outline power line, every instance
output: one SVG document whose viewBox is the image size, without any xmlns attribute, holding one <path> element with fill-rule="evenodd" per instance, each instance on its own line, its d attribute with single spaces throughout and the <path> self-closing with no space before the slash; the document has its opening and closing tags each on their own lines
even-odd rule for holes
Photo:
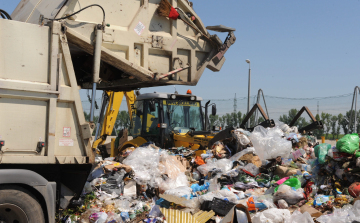
<svg viewBox="0 0 360 223">
<path fill-rule="evenodd" d="M 277 99 L 286 100 L 322 100 L 327 99 L 340 98 L 347 97 L 353 95 L 353 93 L 350 93 L 346 94 L 332 96 L 320 97 L 302 98 L 297 98 L 283 97 L 279 96 L 265 95 L 265 97 Z M 236 94 L 235 93 L 235 98 L 219 99 L 205 99 L 203 100 L 220 101 L 229 101 L 233 100 L 235 106 L 235 100 L 237 103 L 237 100 L 244 100 L 248 98 L 246 97 L 240 97 L 236 98 Z M 90 103 L 88 100 L 81 101 L 84 102 Z M 252 95 L 254 96 L 250 96 L 251 98 L 256 97 L 256 95 Z M 97 101 L 102 99 L 98 97 Z M 122 101 L 126 101 L 124 98 Z"/>
</svg>

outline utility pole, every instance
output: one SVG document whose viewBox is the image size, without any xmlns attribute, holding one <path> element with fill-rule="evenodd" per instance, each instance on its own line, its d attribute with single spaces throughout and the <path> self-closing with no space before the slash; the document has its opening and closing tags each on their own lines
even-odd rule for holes
<svg viewBox="0 0 360 223">
<path fill-rule="evenodd" d="M 248 97 L 247 110 L 247 114 L 249 113 L 250 109 L 250 94 L 251 78 L 251 72 L 250 61 L 248 58 L 246 61 L 249 65 L 249 70 L 248 85 Z M 247 128 L 250 128 L 250 119 L 247 123 Z"/>
<path fill-rule="evenodd" d="M 234 109 L 234 113 L 236 113 L 237 107 L 237 103 L 236 94 L 235 92 L 234 102 L 234 106 L 233 104 Z"/>
<path fill-rule="evenodd" d="M 319 100 L 317 103 L 317 113 L 319 116 Z"/>
</svg>

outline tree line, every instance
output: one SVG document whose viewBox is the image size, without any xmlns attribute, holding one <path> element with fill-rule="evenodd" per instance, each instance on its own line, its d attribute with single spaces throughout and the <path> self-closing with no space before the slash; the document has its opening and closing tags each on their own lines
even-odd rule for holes
<svg viewBox="0 0 360 223">
<path fill-rule="evenodd" d="M 324 127 L 323 129 L 313 131 L 315 136 L 320 139 L 322 135 L 327 139 L 338 139 L 342 137 L 342 133 L 346 134 L 351 133 L 350 130 L 353 131 L 353 122 L 350 124 L 349 122 L 351 114 L 348 110 L 344 115 L 340 112 L 338 115 L 334 115 L 324 112 L 315 116 L 316 120 L 322 120 Z M 238 112 L 227 113 L 223 115 L 216 115 L 214 116 L 210 115 L 209 118 L 210 126 L 218 126 L 224 129 L 230 127 L 239 127 L 244 119 L 246 114 L 242 114 L 239 110 Z M 112 135 L 116 135 L 117 132 L 122 129 L 129 128 L 130 126 L 130 122 L 129 115 L 127 111 L 119 111 L 114 127 L 114 131 Z M 279 121 L 288 124 L 291 122 L 298 112 L 298 109 L 290 109 L 287 114 L 280 115 Z M 304 117 L 300 117 L 295 124 L 299 129 L 306 126 L 310 124 L 310 121 L 307 121 Z M 251 115 L 250 122 L 252 126 L 253 126 L 264 121 L 263 117 L 260 116 L 255 123 L 255 116 Z M 358 111 L 356 119 L 357 120 L 356 127 L 356 132 L 360 133 L 360 111 Z M 85 118 L 88 122 L 90 118 L 89 113 L 84 112 Z M 94 116 L 94 122 L 98 121 L 98 116 Z"/>
<path fill-rule="evenodd" d="M 122 110 L 124 111 L 119 111 L 114 125 L 114 129 L 111 135 L 115 136 L 116 134 L 117 136 L 117 132 L 123 129 L 126 129 L 130 127 L 130 120 L 128 111 L 126 111 Z M 90 120 L 90 114 L 84 111 L 85 120 L 88 121 Z M 97 123 L 99 116 L 94 116 L 94 123 Z M 94 130 L 93 135 L 95 135 L 95 131 Z"/>
</svg>

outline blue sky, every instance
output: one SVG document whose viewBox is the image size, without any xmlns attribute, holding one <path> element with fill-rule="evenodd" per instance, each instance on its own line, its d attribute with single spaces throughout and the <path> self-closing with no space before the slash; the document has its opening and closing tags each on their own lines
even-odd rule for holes
<svg viewBox="0 0 360 223">
<path fill-rule="evenodd" d="M 195 10 L 206 26 L 222 24 L 236 29 L 237 41 L 226 54 L 226 61 L 221 71 L 216 73 L 209 70 L 205 71 L 197 86 L 193 87 L 177 86 L 178 93 L 185 92 L 189 88 L 197 95 L 207 99 L 216 99 L 233 98 L 235 93 L 240 97 L 247 96 L 248 66 L 244 59 L 251 59 L 252 77 L 252 95 L 256 94 L 258 89 L 262 88 L 265 94 L 274 96 L 295 97 L 319 97 L 344 94 L 352 92 L 355 86 L 360 84 L 359 74 L 360 70 L 360 0 L 354 0 L 261 0 L 228 0 L 224 1 L 206 0 L 195 0 L 194 5 Z M 2 0 L 1 8 L 10 13 L 14 10 L 19 1 Z M 159 88 L 141 89 L 142 93 L 155 91 L 164 92 L 174 92 L 173 86 Z M 238 109 L 245 110 L 245 108 L 238 105 Z M 220 35 L 223 40 L 225 35 Z M 81 94 L 84 99 L 85 94 Z"/>
</svg>

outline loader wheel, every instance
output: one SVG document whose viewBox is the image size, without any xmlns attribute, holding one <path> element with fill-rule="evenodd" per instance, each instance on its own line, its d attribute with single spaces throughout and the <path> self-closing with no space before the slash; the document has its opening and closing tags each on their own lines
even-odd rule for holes
<svg viewBox="0 0 360 223">
<path fill-rule="evenodd" d="M 0 222 L 9 223 L 45 223 L 44 214 L 40 204 L 34 196 L 28 191 L 22 187 L 10 185 L 0 186 Z"/>
</svg>

